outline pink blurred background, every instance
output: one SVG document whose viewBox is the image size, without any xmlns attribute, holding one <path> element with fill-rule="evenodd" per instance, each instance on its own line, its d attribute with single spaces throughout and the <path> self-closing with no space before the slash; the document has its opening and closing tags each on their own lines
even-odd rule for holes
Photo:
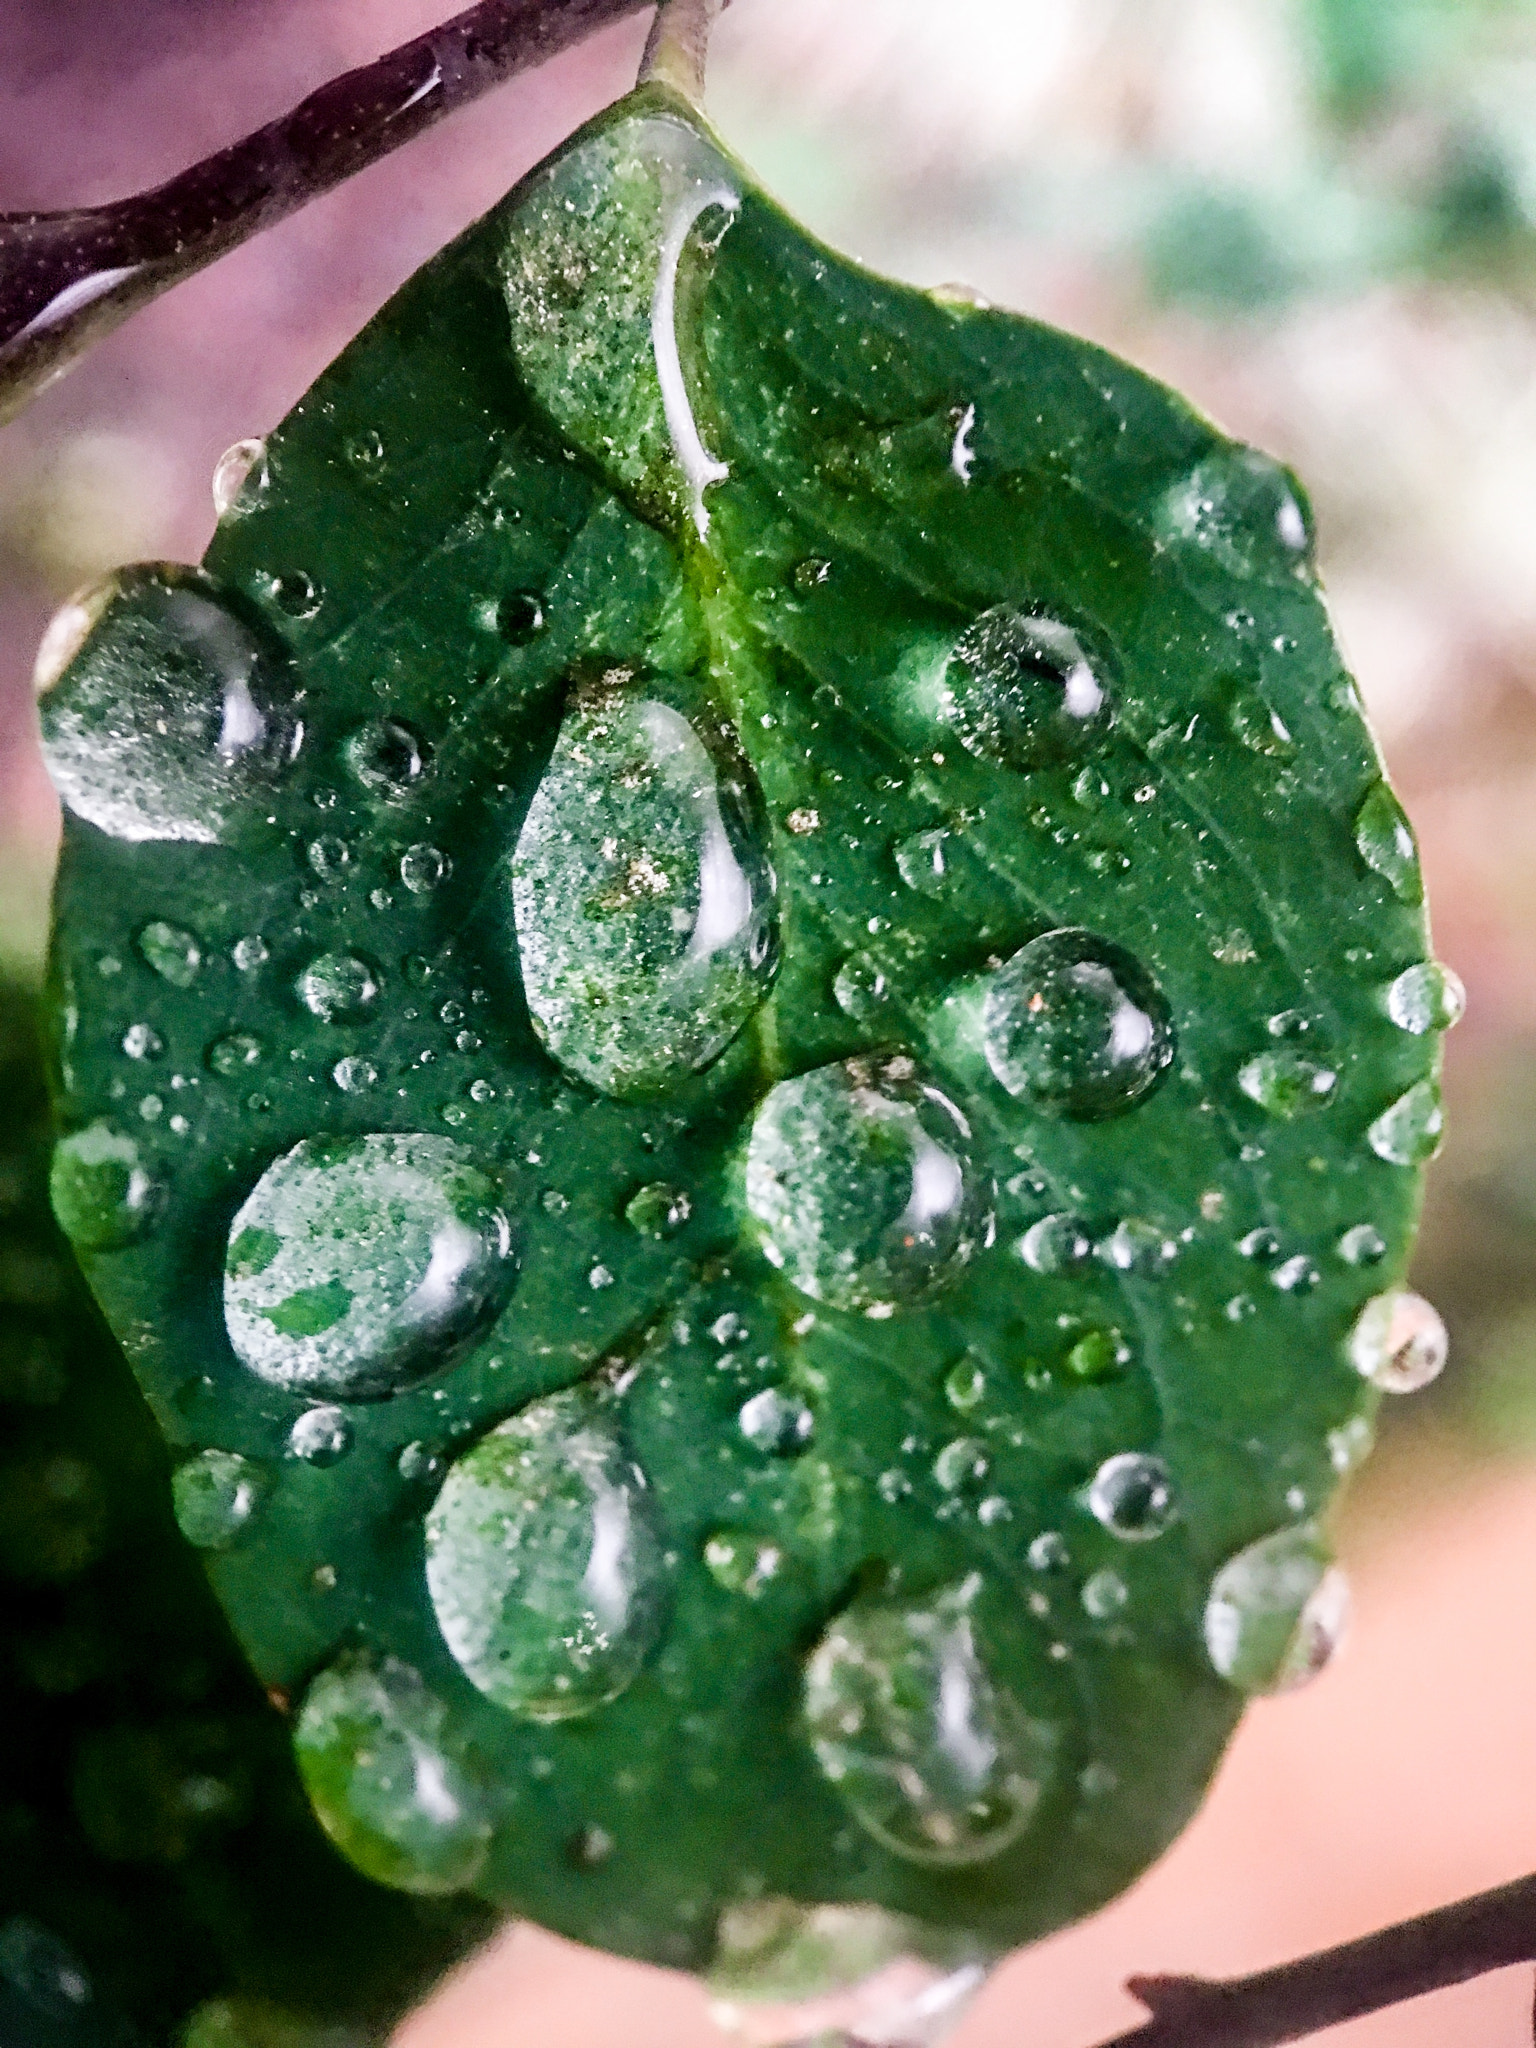
<svg viewBox="0 0 1536 2048">
<path fill-rule="evenodd" d="M 1468 981 L 1471 1013 L 1450 1047 L 1451 1142 L 1436 1172 L 1419 1273 L 1453 1329 L 1454 1362 L 1437 1391 L 1394 1415 L 1340 1522 L 1339 1547 L 1355 1583 L 1357 1624 L 1346 1654 L 1312 1691 L 1252 1710 L 1202 1815 L 1162 1865 L 1111 1911 L 1003 1966 L 956 2037 L 955 2048 L 1086 2048 L 1139 2016 L 1119 1984 L 1133 1971 L 1244 1972 L 1508 1879 L 1536 1865 L 1536 1780 L 1529 1733 L 1536 1694 L 1536 842 L 1536 345 L 1536 11 L 1520 0 L 947 0 L 737 0 L 719 35 L 710 102 L 726 133 L 816 228 L 866 259 L 928 284 L 959 276 L 995 298 L 1090 333 L 1181 384 L 1226 424 L 1296 463 L 1318 502 L 1322 563 L 1341 631 L 1421 836 L 1441 952 Z M 0 436 L 0 956 L 36 960 L 58 819 L 35 749 L 28 674 L 49 611 L 81 579 L 123 559 L 198 556 L 213 527 L 208 478 L 225 445 L 271 426 L 393 287 L 586 115 L 632 83 L 644 21 L 610 32 L 454 120 L 140 314 Z M 157 180 L 282 110 L 316 84 L 443 17 L 425 0 L 0 0 L 0 210 L 100 201 Z M 720 2042 L 699 1988 L 518 1930 L 468 1968 L 401 2031 L 401 2048 L 709 2048 Z M 1341 2048 L 1530 2043 L 1531 1972 L 1507 1972 L 1335 2031 Z"/>
</svg>

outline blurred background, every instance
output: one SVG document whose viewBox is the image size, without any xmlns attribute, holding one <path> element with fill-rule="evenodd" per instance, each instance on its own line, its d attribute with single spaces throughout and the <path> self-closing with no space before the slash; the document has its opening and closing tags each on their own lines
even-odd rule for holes
<svg viewBox="0 0 1536 2048">
<path fill-rule="evenodd" d="M 1119 1985 L 1130 1971 L 1243 1972 L 1536 1868 L 1536 595 L 1536 0 L 755 0 L 737 0 L 718 31 L 709 103 L 726 136 L 815 231 L 874 266 L 928 285 L 952 281 L 1095 338 L 1179 385 L 1226 426 L 1295 464 L 1317 504 L 1321 562 L 1340 634 L 1422 841 L 1440 952 L 1467 980 L 1470 1012 L 1449 1046 L 1450 1141 L 1434 1173 L 1417 1277 L 1452 1329 L 1452 1364 L 1435 1390 L 1396 1411 L 1341 1520 L 1358 1613 L 1349 1651 L 1313 1690 L 1253 1709 L 1202 1816 L 1161 1866 L 1110 1912 L 1007 1963 L 979 1999 L 953 2048 L 1085 2048 L 1140 2016 Z M 125 559 L 198 557 L 213 528 L 209 476 L 226 444 L 272 426 L 389 291 L 577 123 L 632 82 L 645 22 L 604 35 L 451 122 L 138 315 L 0 436 L 0 957 L 23 964 L 40 956 L 57 813 L 36 752 L 28 675 L 49 612 L 81 580 Z M 0 0 L 0 211 L 90 204 L 159 180 L 449 11 L 414 0 Z M 720 2042 L 697 1987 L 522 1931 L 504 1938 L 404 2028 L 399 2048 L 705 2048 Z M 1499 1975 L 1333 2032 L 1341 2048 L 1424 2048 L 1447 2039 L 1522 2048 L 1532 2040 L 1530 1971 Z"/>
</svg>

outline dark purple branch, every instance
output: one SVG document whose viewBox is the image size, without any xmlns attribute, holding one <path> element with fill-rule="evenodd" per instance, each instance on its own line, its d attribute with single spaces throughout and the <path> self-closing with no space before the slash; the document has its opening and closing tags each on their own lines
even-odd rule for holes
<svg viewBox="0 0 1536 2048">
<path fill-rule="evenodd" d="M 449 22 L 320 88 L 287 114 L 159 186 L 109 205 L 63 212 L 0 216 L 0 425 L 92 343 L 140 305 L 517 73 L 532 68 L 619 18 L 637 12 L 649 0 L 482 0 Z"/>
</svg>

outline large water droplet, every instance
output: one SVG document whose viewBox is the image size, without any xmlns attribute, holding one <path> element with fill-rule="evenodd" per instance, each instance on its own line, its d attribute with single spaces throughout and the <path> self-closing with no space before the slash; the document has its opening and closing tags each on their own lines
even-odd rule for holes
<svg viewBox="0 0 1536 2048">
<path fill-rule="evenodd" d="M 853 1058 L 777 1084 L 758 1109 L 746 1153 L 746 1202 L 765 1254 L 803 1293 L 841 1308 L 876 1310 L 921 1299 L 954 1278 L 987 1236 L 989 1186 L 973 1164 L 969 1124 L 951 1101 L 923 1078 L 910 1059 L 899 1055 L 881 1062 Z"/>
<path fill-rule="evenodd" d="M 224 837 L 246 799 L 265 792 L 293 756 L 302 732 L 285 654 L 256 624 L 239 614 L 219 586 L 201 571 L 164 563 L 125 569 L 74 598 L 44 644 L 38 668 L 44 749 L 51 777 L 68 809 L 115 838 L 131 841 L 176 840 L 212 843 Z"/>
<path fill-rule="evenodd" d="M 1153 977 L 1129 951 L 1084 929 L 1065 928 L 1048 932 L 1025 945 L 989 980 L 983 1010 L 984 1049 L 990 1069 L 1011 1095 L 1027 1098 L 1047 1113 L 1080 1121 L 1098 1121 L 1126 1113 L 1156 1085 L 1174 1057 L 1175 1040 L 1168 1007 Z"/>
<path fill-rule="evenodd" d="M 1307 518 L 1288 473 L 1271 458 L 1255 448 L 1229 445 L 1217 449 L 1169 491 L 1163 500 L 1157 524 L 1164 542 L 1198 548 L 1235 577 L 1290 578 L 1307 567 L 1312 543 Z"/>
<path fill-rule="evenodd" d="M 1070 758 L 1094 743 L 1109 721 L 1109 705 L 1105 685 L 1076 632 L 1061 621 L 1001 605 L 981 615 L 958 640 L 938 685 L 936 712 L 972 754 L 1024 769 Z"/>
<path fill-rule="evenodd" d="M 1240 1067 L 1237 1079 L 1241 1092 L 1270 1115 L 1288 1121 L 1326 1107 L 1336 1092 L 1337 1076 L 1333 1069 L 1290 1050 L 1286 1049 L 1263 1052 Z"/>
<path fill-rule="evenodd" d="M 1448 1353 L 1448 1338 L 1444 1323 L 1432 1304 L 1415 1292 L 1394 1288 L 1366 1302 L 1352 1330 L 1349 1345 L 1350 1362 L 1372 1384 L 1388 1392 L 1403 1394 L 1414 1392 L 1434 1381 L 1443 1369 Z"/>
<path fill-rule="evenodd" d="M 961 1866 L 986 1860 L 1006 1850 L 1026 1829 L 1052 1768 L 1052 1740 L 989 1675 L 977 1646 L 970 1608 L 979 1584 L 975 1579 L 923 1601 L 859 1601 L 834 1620 L 806 1665 L 805 1718 L 817 1760 L 865 1829 L 890 1852 L 915 1863 Z"/>
<path fill-rule="evenodd" d="M 644 1476 L 630 1458 L 599 1398 L 580 1387 L 534 1403 L 496 1428 L 455 1463 L 427 1519 L 427 1583 L 443 1639 L 470 1680 L 490 1699 L 525 1719 L 549 1723 L 590 1712 L 618 1696 L 634 1679 L 659 1632 L 662 1616 L 660 1551 Z"/>
<path fill-rule="evenodd" d="M 500 1312 L 515 1282 L 516 1262 L 499 1189 L 462 1148 L 444 1137 L 390 1134 L 305 1140 L 270 1165 L 233 1219 L 225 1264 L 225 1320 L 236 1354 L 258 1377 L 289 1390 L 352 1401 L 381 1398 L 445 1365 Z"/>
<path fill-rule="evenodd" d="M 359 1869 L 380 1883 L 417 1894 L 451 1893 L 471 1886 L 485 1862 L 492 1832 L 485 1794 L 449 1744 L 447 1710 L 411 1668 L 390 1657 L 378 1663 L 352 1653 L 322 1672 L 308 1689 L 293 1731 L 294 1753 L 308 1796 L 327 1834 Z"/>
<path fill-rule="evenodd" d="M 726 740 L 655 697 L 627 688 L 620 672 L 577 698 L 565 718 L 550 763 L 527 815 L 512 864 L 512 891 L 524 987 L 536 1029 L 560 1065 L 607 1094 L 653 1092 L 706 1065 L 723 1050 L 763 999 L 776 964 L 775 882 L 750 769 Z"/>
<path fill-rule="evenodd" d="M 1102 1463 L 1087 1490 L 1086 1505 L 1103 1527 L 1122 1540 L 1140 1542 L 1161 1536 L 1177 1517 L 1178 1503 L 1167 1465 L 1157 1457 L 1137 1452 L 1115 1454 Z"/>
<path fill-rule="evenodd" d="M 1248 1694 L 1281 1693 L 1306 1683 L 1327 1665 L 1342 1640 L 1349 1612 L 1348 1584 L 1314 1527 L 1284 1528 L 1245 1547 L 1222 1566 L 1212 1581 L 1202 1622 L 1209 1659 L 1217 1674 Z"/>
<path fill-rule="evenodd" d="M 210 1448 L 181 1464 L 172 1476 L 172 1501 L 178 1527 L 189 1542 L 202 1549 L 224 1549 L 234 1542 L 256 1513 L 269 1482 L 263 1467 L 235 1453 Z"/>
<path fill-rule="evenodd" d="M 1391 1020 L 1402 1030 L 1417 1035 L 1449 1029 L 1459 1022 L 1465 1010 L 1466 994 L 1461 980 L 1449 967 L 1437 962 L 1425 962 L 1409 967 L 1396 977 L 1386 990 L 1386 1007 Z"/>
<path fill-rule="evenodd" d="M 1355 819 L 1355 844 L 1365 864 L 1386 879 L 1396 898 L 1407 904 L 1418 904 L 1422 899 L 1423 889 L 1417 849 L 1411 827 L 1397 799 L 1384 781 L 1376 782 L 1366 796 Z"/>
<path fill-rule="evenodd" d="M 100 1121 L 60 1140 L 54 1151 L 50 1175 L 50 1195 L 55 1217 L 74 1244 L 88 1251 L 112 1251 L 136 1241 L 153 1223 L 165 1196 L 165 1185 L 142 1164 L 136 1142 Z"/>
<path fill-rule="evenodd" d="M 1437 1155 L 1443 1141 L 1443 1113 L 1439 1088 L 1433 1080 L 1425 1079 L 1413 1085 L 1372 1122 L 1366 1134 L 1371 1150 L 1385 1162 L 1410 1167 L 1425 1163 Z"/>
<path fill-rule="evenodd" d="M 365 1015 L 380 993 L 381 977 L 373 964 L 355 955 L 327 953 L 318 956 L 305 967 L 298 978 L 297 989 L 300 999 L 312 1014 L 327 1022 L 351 1022 Z"/>
</svg>

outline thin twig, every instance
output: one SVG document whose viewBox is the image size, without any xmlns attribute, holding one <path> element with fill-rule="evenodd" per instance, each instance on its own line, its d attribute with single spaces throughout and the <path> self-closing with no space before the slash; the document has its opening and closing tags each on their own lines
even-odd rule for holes
<svg viewBox="0 0 1536 2048">
<path fill-rule="evenodd" d="M 648 38 L 639 72 L 640 84 L 657 81 L 668 83 L 697 105 L 702 102 L 709 41 L 714 22 L 728 0 L 661 0 Z"/>
<path fill-rule="evenodd" d="M 1130 1979 L 1128 1987 L 1154 2015 L 1148 2022 L 1103 2044 L 1100 2048 L 1276 2048 L 1356 2017 L 1512 1965 L 1536 1961 L 1536 1875 L 1392 1926 L 1363 1938 L 1247 1977 L 1223 1981 L 1167 1976 Z"/>
<path fill-rule="evenodd" d="M 144 303 L 519 72 L 534 67 L 613 21 L 639 11 L 649 0 L 482 0 L 447 23 L 318 89 L 292 111 L 151 190 L 93 209 L 0 216 L 0 424 L 11 417 L 90 345 Z"/>
</svg>

